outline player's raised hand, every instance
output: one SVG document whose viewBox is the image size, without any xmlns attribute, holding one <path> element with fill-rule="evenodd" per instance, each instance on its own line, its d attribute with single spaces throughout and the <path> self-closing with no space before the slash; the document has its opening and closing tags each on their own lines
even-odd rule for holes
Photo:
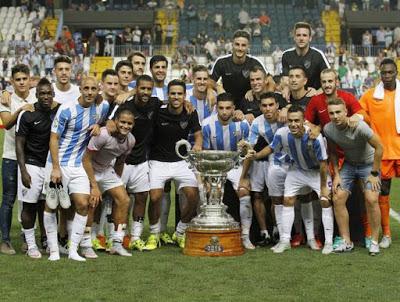
<svg viewBox="0 0 400 302">
<path fill-rule="evenodd" d="M 195 108 L 191 102 L 189 101 L 185 101 L 184 103 L 184 107 L 187 112 L 188 113 L 190 114 L 194 112 Z"/>
<path fill-rule="evenodd" d="M 245 117 L 245 116 L 241 110 L 235 110 L 233 114 L 233 120 L 236 121 L 243 121 Z"/>
<path fill-rule="evenodd" d="M 357 114 L 355 114 L 350 117 L 349 116 L 348 122 L 348 126 L 351 128 L 356 128 L 359 123 L 361 119 Z"/>
<path fill-rule="evenodd" d="M 132 95 L 136 94 L 131 90 L 132 91 L 122 93 L 120 94 L 116 97 L 115 102 L 116 104 L 120 105 L 126 102 Z M 136 89 L 134 87 L 134 89 L 136 93 Z"/>
<path fill-rule="evenodd" d="M 245 99 L 250 102 L 254 101 L 254 97 L 252 91 L 253 90 L 248 90 L 245 95 Z"/>
<path fill-rule="evenodd" d="M 10 107 L 11 101 L 11 95 L 8 91 L 4 90 L 1 95 L 0 102 L 1 104 L 5 106 Z"/>
<path fill-rule="evenodd" d="M 95 125 L 90 126 L 88 130 L 90 131 L 90 135 L 93 136 L 98 136 L 100 133 L 100 126 L 97 124 L 93 124 Z"/>
<path fill-rule="evenodd" d="M 33 111 L 35 111 L 34 106 L 33 104 L 26 104 L 22 106 L 21 111 L 35 112 Z"/>
</svg>

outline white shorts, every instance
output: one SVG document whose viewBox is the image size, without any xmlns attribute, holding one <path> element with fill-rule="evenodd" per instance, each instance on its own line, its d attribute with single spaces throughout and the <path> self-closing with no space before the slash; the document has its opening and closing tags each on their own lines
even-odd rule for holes
<svg viewBox="0 0 400 302">
<path fill-rule="evenodd" d="M 105 171 L 99 172 L 95 172 L 95 178 L 102 194 L 108 190 L 124 185 L 121 179 L 116 173 L 113 167 L 108 167 Z"/>
<path fill-rule="evenodd" d="M 23 202 L 30 203 L 37 203 L 38 200 L 45 200 L 44 195 L 42 194 L 45 176 L 45 167 L 39 167 L 34 165 L 26 164 L 27 171 L 31 178 L 31 188 L 26 188 L 22 183 L 21 173 L 18 167 L 18 200 Z"/>
<path fill-rule="evenodd" d="M 251 187 L 251 191 L 256 192 L 263 192 L 265 188 L 265 185 L 267 185 L 267 178 L 269 163 L 268 161 L 253 161 L 249 172 Z"/>
<path fill-rule="evenodd" d="M 136 165 L 125 164 L 121 179 L 126 187 L 128 193 L 134 193 L 147 192 L 150 190 L 149 173 L 149 165 L 147 161 Z"/>
<path fill-rule="evenodd" d="M 270 164 L 268 168 L 267 178 L 268 194 L 269 196 L 276 197 L 280 197 L 284 196 L 285 185 L 285 181 L 287 174 L 289 166 L 287 165 L 282 165 Z"/>
<path fill-rule="evenodd" d="M 83 167 L 83 166 L 78 167 L 60 166 L 63 187 L 67 190 L 68 194 L 85 194 L 90 195 L 90 183 L 87 175 Z M 45 169 L 46 173 L 45 180 L 45 186 L 44 191 L 49 185 L 52 168 L 52 164 L 47 163 Z"/>
<path fill-rule="evenodd" d="M 176 184 L 178 190 L 184 187 L 198 187 L 197 180 L 193 171 L 189 168 L 189 164 L 184 160 L 176 162 L 162 162 L 154 160 L 149 160 L 149 167 L 150 189 L 164 189 L 165 183 L 169 180 L 174 180 Z"/>
<path fill-rule="evenodd" d="M 242 173 L 242 165 L 231 170 L 227 173 L 227 180 L 229 180 L 231 182 L 233 187 L 235 191 L 237 191 L 239 187 L 240 178 Z"/>
<path fill-rule="evenodd" d="M 309 170 L 307 171 L 298 169 L 291 167 L 288 171 L 285 182 L 285 186 L 284 195 L 286 197 L 290 197 L 298 195 L 305 195 L 311 191 L 306 192 L 304 189 L 315 191 L 320 198 L 320 173 L 319 169 L 313 170 Z M 330 180 L 328 175 L 327 176 L 327 186 Z"/>
</svg>

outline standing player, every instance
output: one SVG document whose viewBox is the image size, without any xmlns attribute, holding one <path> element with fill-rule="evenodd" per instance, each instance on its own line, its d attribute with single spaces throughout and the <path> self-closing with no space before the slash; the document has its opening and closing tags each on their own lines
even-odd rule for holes
<svg viewBox="0 0 400 302">
<path fill-rule="evenodd" d="M 333 212 L 328 199 L 330 194 L 327 184 L 327 155 L 324 138 L 320 134 L 315 140 L 311 140 L 304 125 L 304 111 L 300 106 L 292 105 L 288 111 L 288 126 L 278 129 L 271 144 L 258 153 L 254 151 L 250 151 L 250 157 L 257 159 L 267 156 L 275 150 L 282 150 L 292 158 L 293 164 L 289 169 L 285 180 L 284 201 L 284 205 L 282 209 L 282 232 L 279 244 L 273 249 L 274 253 L 281 253 L 291 248 L 290 243 L 291 231 L 294 220 L 294 205 L 297 197 L 303 189 L 308 188 L 316 192 L 320 199 L 322 208 L 322 221 L 324 226 L 325 238 L 325 245 L 322 251 L 323 254 L 328 254 L 332 252 L 333 222 Z M 311 248 L 314 244 L 310 242 L 315 241 L 313 229 L 306 227 L 308 242 Z"/>
<path fill-rule="evenodd" d="M 80 96 L 79 87 L 76 85 L 71 83 L 72 66 L 72 62 L 70 58 L 66 56 L 58 56 L 54 61 L 54 72 L 56 76 L 56 82 L 52 85 L 55 93 L 55 99 L 57 103 L 62 104 L 72 100 L 76 100 Z"/>
<path fill-rule="evenodd" d="M 50 138 L 50 149 L 51 161 L 46 169 L 52 174 L 46 176 L 48 180 L 54 183 L 62 183 L 64 188 L 67 188 L 75 207 L 76 211 L 71 228 L 69 254 L 69 259 L 80 261 L 86 261 L 77 252 L 78 246 L 83 236 L 84 232 L 89 234 L 89 240 L 85 240 L 83 248 L 83 255 L 88 258 L 97 258 L 91 246 L 90 235 L 90 230 L 91 220 L 88 221 L 88 213 L 94 209 L 97 204 L 95 200 L 89 199 L 90 193 L 90 184 L 82 164 L 82 156 L 90 138 L 91 128 L 93 134 L 95 125 L 105 119 L 109 106 L 108 102 L 104 101 L 99 105 L 95 103 L 98 93 L 98 84 L 96 78 L 88 77 L 83 79 L 80 87 L 81 95 L 77 100 L 65 103 L 59 109 L 52 125 L 52 132 Z M 59 259 L 58 250 L 58 246 L 55 241 L 58 237 L 53 235 L 48 240 L 49 248 L 54 260 Z M 56 229 L 56 225 L 55 213 L 50 212 L 47 216 L 47 225 L 46 230 L 50 228 L 52 230 Z M 57 200 L 46 199 L 47 207 L 54 210 L 57 206 Z M 87 223 L 89 228 L 84 230 Z"/>
<path fill-rule="evenodd" d="M 129 85 L 133 78 L 133 66 L 131 62 L 127 60 L 122 60 L 117 63 L 115 67 L 115 71 L 117 72 L 119 80 L 120 90 L 121 95 L 130 91 Z"/>
<path fill-rule="evenodd" d="M 262 160 L 256 160 L 252 162 L 249 175 L 250 177 L 251 190 L 254 194 L 254 204 L 255 212 L 260 228 L 261 236 L 264 244 L 268 243 L 270 239 L 265 219 L 266 215 L 266 211 L 263 199 L 263 191 L 266 184 L 268 188 L 268 194 L 271 198 L 274 208 L 275 218 L 278 229 L 274 232 L 279 232 L 281 225 L 281 212 L 283 200 L 283 185 L 286 175 L 288 166 L 290 159 L 281 152 L 275 152 L 266 159 Z M 267 144 L 272 143 L 274 135 L 278 129 L 285 125 L 278 122 L 279 110 L 278 96 L 272 92 L 267 92 L 260 96 L 260 110 L 263 114 L 255 118 L 250 129 L 249 141 L 252 146 L 256 145 L 260 138 L 263 138 Z M 245 188 L 245 182 L 249 169 L 249 164 L 245 160 L 242 173 L 240 186 Z M 278 191 L 279 186 L 282 188 Z"/>
<path fill-rule="evenodd" d="M 237 30 L 233 36 L 233 47 L 232 54 L 227 55 L 217 58 L 212 68 L 211 73 L 210 85 L 214 88 L 216 87 L 216 82 L 222 77 L 223 88 L 226 92 L 231 93 L 234 98 L 235 105 L 237 108 L 244 97 L 247 91 L 251 90 L 249 79 L 250 69 L 256 65 L 260 66 L 267 75 L 267 71 L 261 61 L 255 57 L 247 54 L 250 46 L 250 35 L 247 31 L 241 30 Z"/>
<path fill-rule="evenodd" d="M 378 137 L 366 123 L 362 121 L 353 129 L 348 126 L 349 120 L 344 102 L 339 99 L 334 100 L 330 100 L 328 104 L 328 111 L 331 121 L 324 128 L 324 133 L 328 140 L 330 155 L 330 160 L 333 164 L 334 169 L 333 190 L 333 198 L 335 215 L 338 226 L 341 239 L 334 251 L 335 252 L 345 252 L 350 251 L 355 247 L 351 241 L 349 229 L 349 220 L 346 203 L 352 188 L 353 184 L 356 179 L 361 179 L 363 183 L 364 196 L 369 220 L 372 232 L 372 238 L 369 250 L 370 255 L 375 255 L 379 253 L 379 247 L 378 242 L 379 238 L 380 216 L 380 212 L 378 201 L 380 186 L 379 172 L 383 152 L 383 148 Z M 344 152 L 344 163 L 339 173 L 338 158 L 336 152 L 338 145 Z"/>
<path fill-rule="evenodd" d="M 36 102 L 36 97 L 29 89 L 30 72 L 28 66 L 21 64 L 16 64 L 11 71 L 11 81 L 15 92 L 11 96 L 10 106 L 0 104 L 0 115 L 3 125 L 6 129 L 4 138 L 2 166 L 2 187 L 3 189 L 2 202 L 0 210 L 0 225 L 2 236 L 2 242 L 0 247 L 0 251 L 5 254 L 15 254 L 15 251 L 11 244 L 10 238 L 10 234 L 12 219 L 12 211 L 17 193 L 17 174 L 18 168 L 15 147 L 15 126 L 19 114 L 23 111 L 33 111 L 32 103 Z"/>
<path fill-rule="evenodd" d="M 389 200 L 391 181 L 392 177 L 400 177 L 400 111 L 399 107 L 400 99 L 400 82 L 397 78 L 397 64 L 391 59 L 383 59 L 380 65 L 381 82 L 376 87 L 369 90 L 361 97 L 360 104 L 369 116 L 369 122 L 371 127 L 374 131 L 381 139 L 384 149 L 382 160 L 381 175 L 382 184 L 379 199 L 379 204 L 381 212 L 381 220 L 383 235 L 380 245 L 381 248 L 388 248 L 391 244 L 391 234 L 389 220 L 390 205 Z"/>
<path fill-rule="evenodd" d="M 195 142 L 192 150 L 202 150 L 202 140 L 201 129 L 196 110 L 189 114 L 184 106 L 186 88 L 185 83 L 179 80 L 173 80 L 168 85 L 168 93 L 169 103 L 161 107 L 154 118 L 154 128 L 153 139 L 149 156 L 150 176 L 150 197 L 151 203 L 149 207 L 150 235 L 146 244 L 146 250 L 154 250 L 160 245 L 160 225 L 159 221 L 161 206 L 161 201 L 165 184 L 169 180 L 174 180 L 177 186 L 177 191 L 182 190 L 186 197 L 186 204 L 181 210 L 181 219 L 176 227 L 176 231 L 173 235 L 173 240 L 183 249 L 185 242 L 185 231 L 188 224 L 195 214 L 199 196 L 197 181 L 195 175 L 189 168 L 188 164 L 177 156 L 175 152 L 175 143 L 181 139 L 187 139 L 190 132 L 193 131 Z"/>
<path fill-rule="evenodd" d="M 32 258 L 41 258 L 41 254 L 36 244 L 34 226 L 36 219 L 36 215 L 44 208 L 39 204 L 44 202 L 42 191 L 45 174 L 44 169 L 49 149 L 50 130 L 52 121 L 52 116 L 54 116 L 58 108 L 51 109 L 53 101 L 54 93 L 51 83 L 45 78 L 39 81 L 36 90 L 36 96 L 39 101 L 34 104 L 34 112 L 22 111 L 18 118 L 18 122 L 16 128 L 16 154 L 19 167 L 18 176 L 18 199 L 22 204 L 21 221 L 25 238 L 28 246 L 27 255 Z"/>
<path fill-rule="evenodd" d="M 308 80 L 307 86 L 310 91 L 309 96 L 321 93 L 320 88 L 321 86 L 319 77 L 322 70 L 330 67 L 324 53 L 316 48 L 309 46 L 312 39 L 311 33 L 312 33 L 310 24 L 303 22 L 299 22 L 295 24 L 293 31 L 295 46 L 296 47 L 288 49 L 283 52 L 282 59 L 283 76 L 282 80 L 283 88 L 283 95 L 287 100 L 289 96 L 288 77 L 290 67 L 297 65 L 303 66 L 306 71 L 306 76 Z"/>
<path fill-rule="evenodd" d="M 203 139 L 203 148 L 206 149 L 216 150 L 237 151 L 239 141 L 243 140 L 248 142 L 249 130 L 249 125 L 247 121 L 235 122 L 232 119 L 235 108 L 233 98 L 229 93 L 223 93 L 217 96 L 217 114 L 211 116 L 203 121 L 202 127 Z M 242 245 L 247 249 L 254 249 L 255 247 L 251 242 L 249 236 L 252 219 L 252 207 L 250 197 L 250 193 L 248 189 L 244 187 L 239 187 L 240 178 L 242 173 L 242 167 L 238 167 L 228 172 L 227 179 L 231 182 L 234 189 L 236 191 L 240 201 L 240 213 Z"/>
<path fill-rule="evenodd" d="M 128 109 L 135 117 L 135 127 L 131 130 L 135 138 L 136 142 L 131 152 L 126 158 L 123 173 L 121 178 L 127 189 L 128 193 L 134 196 L 134 204 L 132 216 L 133 221 L 131 226 L 130 235 L 130 243 L 128 247 L 142 251 L 145 245 L 144 241 L 141 238 L 143 232 L 146 202 L 150 188 L 149 179 L 149 172 L 148 157 L 150 141 L 152 136 L 153 124 L 153 120 L 157 111 L 162 103 L 157 97 L 151 97 L 154 83 L 152 78 L 146 74 L 138 77 L 136 84 L 136 93 L 134 99 L 126 101 L 120 108 Z M 108 121 L 107 124 L 115 122 Z M 114 110 L 117 110 L 117 106 Z"/>
<path fill-rule="evenodd" d="M 115 123 L 117 131 L 112 137 L 104 126 L 100 130 L 100 134 L 91 138 L 82 159 L 82 163 L 90 182 L 91 189 L 90 198 L 92 202 L 99 203 L 102 199 L 102 194 L 108 193 L 113 201 L 113 208 L 112 212 L 114 227 L 112 234 L 112 246 L 110 250 L 110 254 L 118 254 L 122 256 L 132 256 L 122 246 L 127 221 L 129 204 L 130 200 L 123 183 L 120 177 L 123 171 L 125 158 L 131 151 L 135 143 L 135 137 L 130 133 L 134 125 L 134 117 L 131 111 L 123 109 L 116 112 L 115 117 Z"/>
<path fill-rule="evenodd" d="M 161 55 L 154 55 L 150 60 L 150 69 L 154 82 L 154 86 L 152 94 L 152 97 L 156 97 L 160 100 L 164 102 L 168 102 L 168 98 L 167 85 L 165 84 L 165 80 L 167 75 L 168 61 L 166 57 Z"/>
<path fill-rule="evenodd" d="M 133 67 L 133 78 L 131 82 L 127 85 L 131 88 L 135 88 L 136 86 L 136 81 L 138 77 L 144 74 L 144 71 L 146 63 L 146 58 L 143 53 L 139 52 L 134 52 L 130 54 L 129 54 L 127 58 L 127 60 L 131 62 Z"/>
</svg>

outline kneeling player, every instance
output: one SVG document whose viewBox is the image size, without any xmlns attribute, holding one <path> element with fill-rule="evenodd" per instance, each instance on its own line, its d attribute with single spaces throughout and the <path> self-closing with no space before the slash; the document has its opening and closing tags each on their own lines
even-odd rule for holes
<svg viewBox="0 0 400 302">
<path fill-rule="evenodd" d="M 134 124 L 134 117 L 131 111 L 122 108 L 115 114 L 115 123 L 117 130 L 115 135 L 111 136 L 105 127 L 101 128 L 100 135 L 92 137 L 84 154 L 82 163 L 90 182 L 91 189 L 90 196 L 93 205 L 97 205 L 101 200 L 103 193 L 107 192 L 113 200 L 113 209 L 112 214 L 114 225 L 114 232 L 111 234 L 112 240 L 111 254 L 118 254 L 122 256 L 132 256 L 123 248 L 122 243 L 125 232 L 129 203 L 129 197 L 121 179 L 123 169 L 126 156 L 130 153 L 135 143 L 134 136 L 130 133 Z M 116 159 L 114 166 L 111 163 Z"/>
<path fill-rule="evenodd" d="M 327 154 L 324 140 L 321 134 L 314 140 L 310 140 L 304 125 L 304 109 L 294 104 L 288 111 L 288 126 L 283 128 L 278 129 L 270 146 L 257 153 L 250 151 L 249 154 L 251 158 L 262 158 L 270 154 L 276 149 L 281 149 L 291 157 L 294 163 L 289 169 L 285 181 L 284 201 L 282 211 L 282 234 L 279 244 L 274 248 L 274 253 L 281 253 L 291 248 L 290 243 L 291 232 L 294 220 L 294 206 L 296 198 L 304 188 L 309 188 L 315 191 L 320 198 L 322 208 L 322 219 L 324 227 L 325 239 L 325 244 L 322 254 L 328 254 L 332 252 L 333 220 L 333 215 L 332 208 L 328 199 L 330 194 L 327 184 Z"/>
</svg>

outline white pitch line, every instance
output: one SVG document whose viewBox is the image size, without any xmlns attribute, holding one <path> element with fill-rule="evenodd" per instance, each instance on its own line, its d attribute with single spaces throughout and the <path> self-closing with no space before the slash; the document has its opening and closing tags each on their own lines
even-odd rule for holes
<svg viewBox="0 0 400 302">
<path fill-rule="evenodd" d="M 399 213 L 395 211 L 391 208 L 390 211 L 390 216 L 400 223 L 400 215 Z"/>
</svg>

